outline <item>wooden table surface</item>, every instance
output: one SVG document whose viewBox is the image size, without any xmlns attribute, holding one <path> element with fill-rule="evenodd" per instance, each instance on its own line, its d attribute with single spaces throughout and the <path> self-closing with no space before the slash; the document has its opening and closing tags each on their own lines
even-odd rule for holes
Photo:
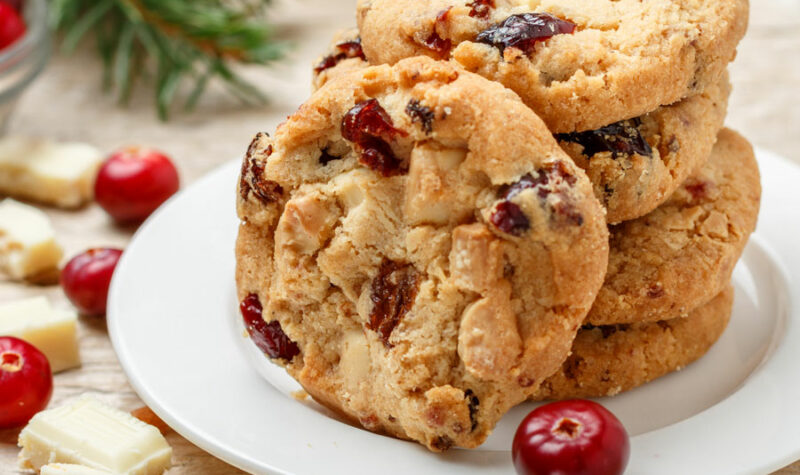
<svg viewBox="0 0 800 475">
<path fill-rule="evenodd" d="M 270 68 L 249 68 L 244 72 L 274 98 L 267 107 L 243 109 L 217 88 L 210 91 L 194 114 L 176 116 L 170 123 L 160 123 L 154 116 L 150 90 L 140 91 L 127 109 L 118 109 L 113 98 L 100 94 L 99 63 L 90 51 L 67 57 L 56 56 L 20 102 L 9 133 L 89 142 L 108 152 L 125 144 L 143 144 L 162 149 L 175 159 L 185 186 L 223 162 L 241 156 L 256 131 L 271 131 L 309 94 L 310 62 L 323 49 L 334 30 L 354 24 L 353 8 L 356 0 L 281 0 L 272 14 L 282 36 L 294 40 L 296 47 L 289 60 Z M 739 130 L 758 146 L 769 148 L 800 163 L 800 0 L 760 0 L 752 4 L 750 29 L 731 68 L 734 89 L 729 108 L 728 125 Z M 52 406 L 59 405 L 87 392 L 120 409 L 131 410 L 143 405 L 129 385 L 109 341 L 104 320 L 81 317 L 79 328 L 83 367 L 56 375 Z M 68 256 L 93 246 L 125 246 L 134 230 L 116 227 L 96 205 L 74 212 L 47 210 Z M 167 437 L 174 450 L 174 466 L 168 474 L 216 475 L 241 473 L 173 433 Z M 69 306 L 58 287 L 33 287 L 0 280 L 0 302 L 42 294 L 48 295 L 57 305 Z M 0 431 L 0 474 L 22 473 L 15 469 L 17 430 Z M 800 461 L 777 473 L 800 474 Z"/>
</svg>

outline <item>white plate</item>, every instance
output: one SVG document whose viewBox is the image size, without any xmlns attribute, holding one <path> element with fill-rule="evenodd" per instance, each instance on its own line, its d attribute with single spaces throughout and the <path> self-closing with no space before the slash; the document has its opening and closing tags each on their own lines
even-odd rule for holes
<svg viewBox="0 0 800 475">
<path fill-rule="evenodd" d="M 124 254 L 111 285 L 108 320 L 112 341 L 129 380 L 142 399 L 177 432 L 221 459 L 250 472 L 296 474 L 343 473 L 354 474 L 513 473 L 509 449 L 515 426 L 534 405 L 525 403 L 505 416 L 485 445 L 476 450 L 452 450 L 443 455 L 432 454 L 416 444 L 381 436 L 341 423 L 313 402 L 300 402 L 290 395 L 298 386 L 279 368 L 268 363 L 243 334 L 235 299 L 233 246 L 238 222 L 234 210 L 234 193 L 238 164 L 230 162 L 175 197 L 143 225 Z M 600 401 L 620 417 L 633 437 L 629 474 L 765 473 L 800 459 L 800 328 L 797 324 L 800 270 L 800 168 L 768 152 L 759 151 L 764 191 L 759 227 L 734 274 L 736 294 L 733 319 L 721 339 L 704 358 L 684 370 L 617 397 Z"/>
</svg>

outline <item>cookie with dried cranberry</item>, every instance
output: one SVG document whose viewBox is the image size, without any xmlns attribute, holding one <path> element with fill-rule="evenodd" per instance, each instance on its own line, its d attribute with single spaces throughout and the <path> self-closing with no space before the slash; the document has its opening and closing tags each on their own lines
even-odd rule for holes
<svg viewBox="0 0 800 475">
<path fill-rule="evenodd" d="M 259 134 L 244 160 L 239 185 L 238 212 L 242 221 L 237 241 L 237 285 L 245 316 L 261 315 L 261 320 L 247 316 L 249 329 L 266 354 L 282 364 L 316 400 L 370 430 L 418 441 L 433 450 L 480 445 L 506 410 L 526 399 L 563 362 L 603 279 L 607 263 L 608 237 L 603 211 L 585 175 L 560 148 L 544 124 L 512 91 L 453 65 L 415 57 L 390 66 L 371 67 L 329 81 L 277 130 L 273 139 Z"/>
<path fill-rule="evenodd" d="M 556 135 L 560 145 L 587 174 L 592 182 L 595 193 L 608 210 L 607 221 L 612 224 L 637 218 L 650 212 L 666 200 L 692 172 L 702 165 L 708 158 L 725 118 L 730 87 L 726 74 L 721 82 L 708 87 L 702 92 L 669 106 L 664 106 L 642 116 L 608 125 L 596 130 Z"/>
<path fill-rule="evenodd" d="M 359 0 L 357 18 L 366 57 L 372 64 L 393 63 L 405 57 L 425 55 L 439 59 L 453 59 L 467 69 L 512 88 L 557 133 L 592 130 L 623 120 L 637 117 L 700 92 L 718 83 L 728 62 L 734 58 L 737 44 L 747 30 L 748 0 L 596 0 L 553 0 L 534 2 L 520 0 Z"/>
<path fill-rule="evenodd" d="M 611 248 L 607 277 L 587 318 L 588 323 L 599 325 L 658 321 L 683 315 L 707 302 L 727 286 L 734 268 L 756 224 L 759 208 L 761 190 L 758 167 L 751 147 L 747 140 L 729 129 L 723 129 L 707 163 L 682 184 L 665 203 L 646 216 L 611 227 Z"/>
<path fill-rule="evenodd" d="M 313 90 L 319 89 L 333 77 L 361 69 L 369 65 L 363 53 L 359 31 L 355 28 L 350 28 L 336 33 L 327 51 L 315 61 L 313 67 L 312 84 Z"/>
<path fill-rule="evenodd" d="M 730 319 L 733 301 L 733 288 L 729 285 L 724 291 L 699 308 L 694 310 L 687 316 L 656 322 L 601 326 L 588 325 L 580 330 L 573 344 L 572 352 L 559 371 L 549 377 L 539 388 L 531 399 L 537 400 L 606 397 L 630 390 L 674 371 L 679 370 L 703 356 L 723 333 Z"/>
</svg>

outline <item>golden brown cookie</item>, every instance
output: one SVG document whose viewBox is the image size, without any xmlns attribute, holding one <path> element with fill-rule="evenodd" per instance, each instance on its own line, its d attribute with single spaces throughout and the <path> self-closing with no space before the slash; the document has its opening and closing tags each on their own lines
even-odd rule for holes
<svg viewBox="0 0 800 475">
<path fill-rule="evenodd" d="M 389 66 L 372 67 L 329 81 L 277 130 L 274 139 L 261 134 L 253 142 L 243 163 L 237 210 L 242 221 L 237 242 L 237 291 L 251 333 L 266 353 L 286 369 L 318 401 L 373 431 L 415 440 L 436 451 L 453 446 L 474 447 L 483 442 L 503 413 L 529 396 L 544 379 L 561 365 L 602 281 L 607 262 L 607 229 L 601 208 L 583 171 L 561 150 L 544 124 L 510 90 L 455 66 L 425 58 L 414 58 Z"/>
<path fill-rule="evenodd" d="M 533 400 L 605 397 L 627 391 L 684 367 L 704 355 L 719 338 L 727 326 L 731 314 L 734 290 L 730 286 L 709 302 L 691 312 L 688 317 L 680 317 L 658 322 L 601 326 L 587 326 L 580 330 L 573 344 L 572 353 L 559 370 L 545 381 L 533 396 Z"/>
<path fill-rule="evenodd" d="M 663 106 L 639 117 L 610 124 L 595 130 L 557 135 L 560 145 L 587 174 L 592 182 L 595 194 L 607 208 L 606 220 L 610 223 L 617 223 L 637 218 L 648 213 L 664 202 L 687 177 L 707 160 L 725 117 L 730 87 L 726 73 L 723 78 L 703 91 L 669 106 Z M 326 54 L 316 61 L 314 69 L 314 89 L 319 88 L 331 78 L 370 66 L 360 50 L 360 38 L 357 28 L 338 33 Z"/>
<path fill-rule="evenodd" d="M 748 16 L 748 0 L 548 0 L 532 2 L 525 0 L 359 0 L 357 18 L 366 57 L 372 64 L 393 63 L 405 57 L 425 55 L 439 59 L 452 59 L 467 69 L 511 88 L 541 117 L 553 132 L 563 133 L 596 129 L 614 122 L 639 116 L 702 91 L 719 82 L 727 63 L 734 58 L 737 44 L 745 33 Z"/>
<path fill-rule="evenodd" d="M 587 323 L 600 325 L 659 321 L 683 315 L 707 302 L 727 286 L 734 268 L 756 224 L 760 202 L 761 189 L 758 168 L 752 148 L 745 138 L 728 129 L 723 129 L 707 163 L 691 177 L 661 206 L 646 216 L 611 227 L 611 249 L 607 276 L 587 319 Z"/>
</svg>

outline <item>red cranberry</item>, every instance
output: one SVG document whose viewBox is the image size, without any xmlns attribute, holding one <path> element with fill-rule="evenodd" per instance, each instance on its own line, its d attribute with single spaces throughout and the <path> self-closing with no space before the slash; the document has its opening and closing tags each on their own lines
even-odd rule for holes
<svg viewBox="0 0 800 475">
<path fill-rule="evenodd" d="M 494 46 L 503 51 L 509 47 L 517 48 L 526 53 L 531 52 L 537 42 L 546 40 L 558 34 L 570 34 L 574 32 L 576 25 L 546 13 L 525 13 L 510 16 L 500 24 L 491 27 L 478 34 L 476 41 Z"/>
<path fill-rule="evenodd" d="M 557 402 L 541 406 L 530 413 L 521 423 L 515 435 L 512 447 L 512 457 L 517 473 L 525 475 L 617 475 L 622 474 L 628 462 L 630 447 L 628 435 L 624 427 L 615 416 L 601 405 L 588 400 L 572 400 Z"/>
<path fill-rule="evenodd" d="M 279 200 L 283 193 L 283 189 L 281 185 L 274 181 L 264 179 L 264 167 L 262 163 L 248 153 L 243 162 L 240 174 L 240 193 L 243 199 L 247 199 L 250 191 L 261 201 L 268 204 Z M 268 156 L 272 154 L 272 145 L 268 145 L 266 152 Z"/>
<path fill-rule="evenodd" d="M 240 304 L 240 308 L 248 333 L 258 348 L 272 358 L 284 360 L 288 362 L 301 352 L 298 345 L 285 334 L 280 324 L 277 320 L 268 323 L 264 321 L 262 314 L 262 304 L 256 294 L 249 294 Z"/>
<path fill-rule="evenodd" d="M 419 122 L 423 130 L 427 134 L 431 134 L 433 126 L 434 114 L 429 107 L 422 105 L 417 99 L 411 99 L 405 109 L 406 114 L 411 118 L 412 122 Z"/>
<path fill-rule="evenodd" d="M 0 428 L 9 428 L 23 425 L 38 412 L 46 407 L 52 395 L 53 381 L 50 365 L 45 355 L 34 346 L 20 339 L 9 336 L 0 336 Z"/>
<path fill-rule="evenodd" d="M 598 153 L 607 151 L 612 153 L 612 157 L 628 156 L 636 154 L 647 157 L 652 157 L 652 149 L 641 133 L 640 128 L 641 122 L 638 118 L 618 122 L 595 130 L 562 134 L 557 134 L 556 138 L 561 141 L 577 143 L 583 146 L 582 152 L 585 156 L 590 157 Z"/>
<path fill-rule="evenodd" d="M 407 312 L 412 308 L 419 287 L 419 275 L 411 265 L 398 263 L 387 260 L 382 264 L 376 277 L 372 282 L 370 296 L 373 306 L 367 325 L 368 329 L 376 331 L 386 347 L 390 349 L 389 339 L 393 330 Z"/>
<path fill-rule="evenodd" d="M 155 150 L 136 147 L 129 147 L 113 153 L 102 166 L 99 171 L 95 185 L 95 198 L 99 205 L 104 209 L 118 222 L 137 222 L 143 220 L 179 189 L 179 177 L 176 169 L 168 157 Z"/>
<path fill-rule="evenodd" d="M 435 21 L 432 33 L 428 36 L 424 42 L 425 46 L 431 50 L 436 52 L 445 57 L 449 53 L 452 46 L 452 43 L 450 39 L 444 39 L 437 33 L 436 28 L 439 24 L 446 23 L 449 12 L 452 7 L 450 7 L 438 13 Z"/>
<path fill-rule="evenodd" d="M 683 186 L 690 194 L 693 200 L 697 201 L 702 200 L 708 197 L 709 187 L 709 183 L 702 181 L 690 181 Z"/>
<path fill-rule="evenodd" d="M 95 248 L 86 251 L 72 258 L 61 272 L 61 283 L 64 293 L 76 308 L 82 313 L 88 315 L 103 315 L 106 311 L 106 305 L 109 286 L 114 270 L 123 251 L 117 249 L 103 248 Z"/>
<path fill-rule="evenodd" d="M 4 49 L 14 43 L 26 33 L 26 25 L 22 17 L 18 8 L 11 4 L 4 1 L 0 1 L 0 49 Z"/>
<path fill-rule="evenodd" d="M 336 53 L 325 57 L 315 66 L 314 71 L 318 74 L 327 69 L 334 67 L 342 60 L 350 58 L 358 58 L 367 61 L 362 49 L 360 37 L 353 40 L 338 43 L 335 47 Z"/>
<path fill-rule="evenodd" d="M 375 98 L 358 103 L 345 114 L 342 120 L 341 129 L 344 138 L 354 143 L 360 152 L 360 162 L 385 176 L 397 175 L 407 171 L 407 167 L 394 154 L 388 142 L 392 140 L 398 135 L 404 137 L 408 135 L 405 131 L 394 128 L 391 118 Z"/>
<path fill-rule="evenodd" d="M 491 9 L 495 7 L 495 0 L 473 0 L 465 6 L 471 7 L 470 8 L 469 16 L 483 19 L 488 18 Z"/>
</svg>

